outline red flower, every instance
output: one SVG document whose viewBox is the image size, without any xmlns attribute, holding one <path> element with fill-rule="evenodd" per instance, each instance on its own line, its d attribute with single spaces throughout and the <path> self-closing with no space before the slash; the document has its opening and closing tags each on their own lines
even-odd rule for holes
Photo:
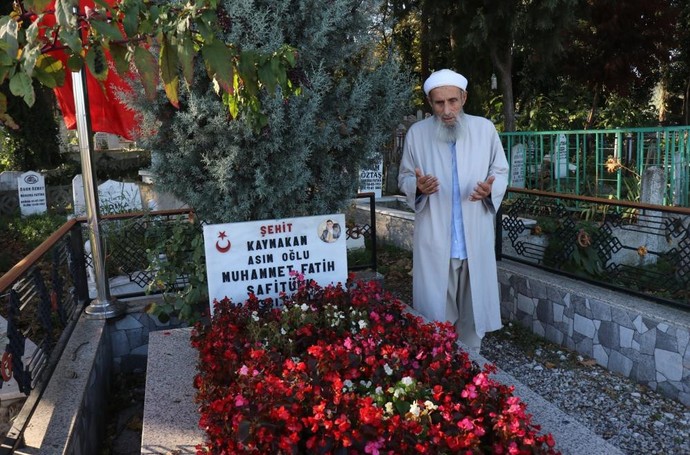
<svg viewBox="0 0 690 455">
<path fill-rule="evenodd" d="M 199 352 L 199 373 L 194 379 L 201 414 L 199 423 L 206 429 L 207 441 L 197 453 L 364 453 L 368 454 L 439 453 L 556 454 L 552 435 L 539 436 L 522 402 L 512 395 L 512 388 L 497 383 L 490 377 L 495 368 L 488 365 L 482 370 L 457 348 L 455 331 L 450 323 L 425 323 L 421 318 L 405 312 L 403 305 L 373 283 L 348 283 L 348 291 L 340 287 L 321 288 L 300 278 L 298 292 L 277 308 L 254 297 L 238 305 L 225 301 L 217 303 L 212 323 L 208 326 L 197 326 L 191 342 Z"/>
</svg>

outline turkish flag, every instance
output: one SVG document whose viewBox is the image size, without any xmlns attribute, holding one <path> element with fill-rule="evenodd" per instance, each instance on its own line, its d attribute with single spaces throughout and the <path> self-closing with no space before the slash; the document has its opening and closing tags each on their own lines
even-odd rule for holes
<svg viewBox="0 0 690 455">
<path fill-rule="evenodd" d="M 133 141 L 136 129 L 135 112 L 124 105 L 119 99 L 116 93 L 119 91 L 130 92 L 131 88 L 113 68 L 111 54 L 105 52 L 109 66 L 107 79 L 102 84 L 91 74 L 86 65 L 83 66 L 83 74 L 86 80 L 90 118 L 93 131 L 116 134 Z M 76 113 L 71 72 L 67 68 L 65 83 L 54 90 L 67 129 L 76 129 Z M 67 66 L 67 57 L 63 51 L 53 51 L 50 55 L 62 61 L 66 69 Z M 79 0 L 79 11 L 84 12 L 85 7 L 94 8 L 94 0 Z M 47 26 L 52 26 L 56 22 L 53 14 L 49 13 L 44 16 L 42 23 Z M 54 11 L 54 1 L 46 9 L 47 13 Z M 118 0 L 105 0 L 111 5 Z"/>
</svg>

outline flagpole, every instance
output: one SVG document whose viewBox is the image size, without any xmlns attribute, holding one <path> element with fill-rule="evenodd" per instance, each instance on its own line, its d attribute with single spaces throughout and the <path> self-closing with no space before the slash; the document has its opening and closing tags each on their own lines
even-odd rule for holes
<svg viewBox="0 0 690 455">
<path fill-rule="evenodd" d="M 124 313 L 125 307 L 124 303 L 111 299 L 109 284 L 107 277 L 105 259 L 100 232 L 100 222 L 99 203 L 97 195 L 97 180 L 94 173 L 93 144 L 90 116 L 88 107 L 88 96 L 86 82 L 83 76 L 84 69 L 72 73 L 72 82 L 75 106 L 77 133 L 80 153 L 84 193 L 94 271 L 97 294 L 96 299 L 91 302 L 85 310 L 87 317 L 94 319 L 106 319 L 118 316 Z"/>
</svg>

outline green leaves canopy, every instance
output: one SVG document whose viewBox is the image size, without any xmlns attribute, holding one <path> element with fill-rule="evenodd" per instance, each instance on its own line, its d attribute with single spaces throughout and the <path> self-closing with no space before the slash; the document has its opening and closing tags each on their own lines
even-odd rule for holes
<svg viewBox="0 0 690 455">
<path fill-rule="evenodd" d="M 7 95 L 20 97 L 30 106 L 35 102 L 33 79 L 50 88 L 61 86 L 65 79 L 65 71 L 78 71 L 85 66 L 100 81 L 106 81 L 110 69 L 106 61 L 109 55 L 118 73 L 136 72 L 143 82 L 148 97 L 155 98 L 160 80 L 171 104 L 178 108 L 180 82 L 192 84 L 193 60 L 199 56 L 204 60 L 209 75 L 234 118 L 241 109 L 248 109 L 257 127 L 265 123 L 258 98 L 259 89 L 267 86 L 271 92 L 279 85 L 286 97 L 298 89 L 287 80 L 286 73 L 294 64 L 294 51 L 287 46 L 269 55 L 249 54 L 237 48 L 235 44 L 221 39 L 217 0 L 193 0 L 170 2 L 152 2 L 145 0 L 95 0 L 74 14 L 73 9 L 78 0 L 25 0 L 16 2 L 11 14 L 0 17 L 0 83 L 8 81 L 9 93 L 0 92 L 0 122 L 11 128 L 19 127 L 6 111 Z M 67 54 L 67 67 L 52 55 L 59 51 Z"/>
</svg>

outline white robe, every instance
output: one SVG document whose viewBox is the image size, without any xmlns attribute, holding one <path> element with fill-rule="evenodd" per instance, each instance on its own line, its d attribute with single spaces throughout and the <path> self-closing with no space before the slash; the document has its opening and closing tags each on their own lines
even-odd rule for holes
<svg viewBox="0 0 690 455">
<path fill-rule="evenodd" d="M 430 117 L 411 126 L 406 137 L 398 180 L 399 187 L 406 196 L 408 204 L 415 212 L 413 259 L 413 307 L 431 320 L 447 321 L 446 306 L 451 240 L 452 176 L 451 172 L 452 164 L 450 145 L 437 139 L 434 118 Z M 476 332 L 482 338 L 486 332 L 501 329 L 499 292 L 495 254 L 495 215 L 507 188 L 509 166 L 498 134 L 493 124 L 485 118 L 462 114 L 463 134 L 456 144 L 457 174 L 460 188 L 464 230 Z M 440 189 L 435 194 L 421 196 L 417 202 L 415 168 L 420 168 L 423 173 L 437 176 Z M 470 201 L 469 197 L 478 183 L 484 181 L 491 175 L 495 176 L 490 198 L 479 201 Z"/>
</svg>

